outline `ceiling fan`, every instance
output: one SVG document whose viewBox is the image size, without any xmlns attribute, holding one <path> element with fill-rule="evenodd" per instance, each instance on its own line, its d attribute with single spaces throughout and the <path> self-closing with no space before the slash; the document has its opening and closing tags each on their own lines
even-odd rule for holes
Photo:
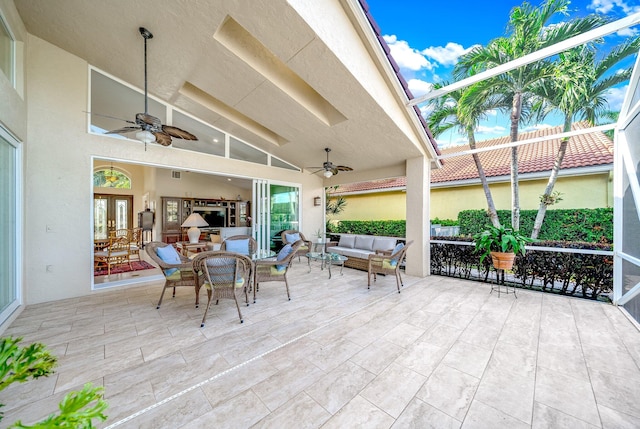
<svg viewBox="0 0 640 429">
<path fill-rule="evenodd" d="M 327 154 L 327 160 L 323 163 L 322 167 L 307 167 L 310 169 L 318 169 L 311 174 L 314 174 L 323 171 L 324 178 L 329 178 L 333 176 L 333 175 L 337 175 L 339 171 L 350 171 L 354 170 L 351 167 L 339 165 L 335 165 L 329 161 L 329 153 L 331 150 L 329 147 L 324 149 Z"/>
<path fill-rule="evenodd" d="M 144 27 L 140 27 L 139 31 L 144 40 L 144 73 L 145 109 L 144 113 L 137 113 L 134 121 L 124 120 L 136 126 L 129 126 L 107 132 L 106 134 L 124 134 L 137 131 L 136 138 L 146 143 L 156 142 L 161 145 L 168 146 L 172 143 L 172 137 L 187 140 L 199 140 L 196 136 L 186 131 L 176 127 L 162 124 L 160 119 L 148 113 L 147 57 L 147 40 L 153 38 L 153 34 Z"/>
</svg>

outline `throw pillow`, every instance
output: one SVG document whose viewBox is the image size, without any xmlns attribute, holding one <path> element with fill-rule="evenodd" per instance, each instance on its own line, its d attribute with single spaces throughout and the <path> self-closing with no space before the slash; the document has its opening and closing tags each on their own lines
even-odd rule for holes
<svg viewBox="0 0 640 429">
<path fill-rule="evenodd" d="M 249 239 L 241 239 L 237 240 L 227 240 L 225 246 L 227 251 L 239 253 L 245 255 L 249 255 Z"/>
<path fill-rule="evenodd" d="M 403 249 L 404 245 L 403 243 L 398 243 L 395 247 L 392 252 L 392 255 L 396 254 L 398 252 L 402 249 Z M 389 260 L 393 262 L 393 266 L 394 266 L 398 263 L 397 258 L 392 258 L 394 259 Z"/>
<path fill-rule="evenodd" d="M 168 264 L 180 264 L 181 260 L 179 255 L 176 250 L 172 245 L 169 245 L 164 247 L 157 247 L 156 253 L 160 259 L 164 262 Z M 171 268 L 163 271 L 167 277 L 170 276 L 178 270 L 177 268 Z"/>
<path fill-rule="evenodd" d="M 294 243 L 299 240 L 301 239 L 301 237 L 299 233 L 294 233 L 292 234 L 285 234 L 285 237 L 286 243 Z"/>
<path fill-rule="evenodd" d="M 281 249 L 276 258 L 277 261 L 281 261 L 285 259 L 290 255 L 292 251 L 292 247 L 291 244 L 287 244 Z M 285 269 L 287 265 L 275 265 L 279 272 L 280 271 Z"/>
</svg>

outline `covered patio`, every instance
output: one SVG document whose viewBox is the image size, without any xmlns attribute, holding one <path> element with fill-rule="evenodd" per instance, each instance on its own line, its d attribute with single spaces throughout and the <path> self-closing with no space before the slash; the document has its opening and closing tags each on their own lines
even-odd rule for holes
<svg viewBox="0 0 640 429">
<path fill-rule="evenodd" d="M 194 308 L 193 290 L 178 287 L 176 298 L 166 300 L 160 310 L 155 309 L 161 282 L 26 307 L 4 334 L 24 336 L 26 342 L 45 341 L 59 358 L 58 371 L 52 376 L 8 388 L 0 393 L 7 424 L 22 418 L 24 423 L 36 421 L 54 411 L 64 395 L 88 382 L 104 386 L 108 420 L 101 427 L 259 427 L 583 427 L 640 427 L 640 332 L 617 307 L 601 303 L 527 291 L 498 297 L 487 284 L 434 276 L 425 278 L 407 277 L 401 294 L 397 293 L 393 277 L 382 277 L 367 291 L 365 272 L 348 269 L 329 280 L 327 273 L 301 262 L 293 265 L 290 280 L 292 300 L 287 301 L 283 285 L 266 282 L 259 291 L 257 303 L 242 308 L 245 323 L 239 324 L 233 301 L 224 300 L 210 310 L 206 327 L 200 329 L 203 308 Z"/>
</svg>

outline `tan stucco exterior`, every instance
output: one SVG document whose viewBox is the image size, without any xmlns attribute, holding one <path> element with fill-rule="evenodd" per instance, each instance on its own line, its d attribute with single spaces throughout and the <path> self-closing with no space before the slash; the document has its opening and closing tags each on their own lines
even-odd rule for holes
<svg viewBox="0 0 640 429">
<path fill-rule="evenodd" d="M 562 201 L 551 207 L 555 209 L 612 207 L 613 202 L 611 173 L 606 172 L 596 174 L 560 177 L 554 189 L 562 193 Z M 406 219 L 406 194 L 402 189 L 385 192 L 374 192 L 344 196 L 347 202 L 346 210 L 331 218 L 338 220 L 391 220 Z M 480 184 L 463 186 L 431 188 L 430 203 L 430 219 L 456 219 L 461 210 L 486 209 L 486 200 Z M 538 209 L 539 197 L 544 191 L 546 179 L 524 180 L 520 182 L 520 205 L 523 210 Z M 509 210 L 511 206 L 510 184 L 506 182 L 490 184 L 490 188 L 497 210 Z"/>
</svg>

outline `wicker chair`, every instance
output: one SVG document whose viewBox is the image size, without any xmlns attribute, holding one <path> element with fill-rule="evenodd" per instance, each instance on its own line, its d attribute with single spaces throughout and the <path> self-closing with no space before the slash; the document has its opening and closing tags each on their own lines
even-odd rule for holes
<svg viewBox="0 0 640 429">
<path fill-rule="evenodd" d="M 285 283 L 288 300 L 291 300 L 290 295 L 287 277 L 287 273 L 292 261 L 303 242 L 302 240 L 299 240 L 292 245 L 292 250 L 287 257 L 281 260 L 271 259 L 256 260 L 254 263 L 255 264 L 253 280 L 253 302 L 256 303 L 256 293 L 261 282 L 267 282 L 280 281 Z M 284 266 L 285 268 L 279 270 L 276 266 Z"/>
<path fill-rule="evenodd" d="M 130 256 L 129 239 L 125 236 L 115 236 L 109 238 L 109 243 L 107 247 L 103 249 L 94 252 L 94 268 L 96 268 L 103 264 L 107 265 L 107 272 L 109 276 L 112 265 L 128 264 L 131 269 Z"/>
<path fill-rule="evenodd" d="M 130 230 L 129 243 L 131 258 L 135 258 L 139 261 L 141 260 L 140 255 L 140 250 L 142 247 L 142 228 L 133 228 Z"/>
<path fill-rule="evenodd" d="M 206 288 L 208 300 L 200 327 L 204 327 L 206 319 L 211 303 L 214 298 L 216 306 L 221 298 L 232 299 L 235 301 L 241 323 L 243 323 L 243 319 L 238 302 L 238 293 L 244 293 L 246 306 L 249 306 L 247 288 L 250 280 L 252 263 L 249 257 L 234 252 L 218 251 L 209 251 L 198 254 L 193 261 L 193 269 L 197 274 L 199 284 Z"/>
<path fill-rule="evenodd" d="M 294 230 L 285 230 L 281 232 L 281 237 L 283 245 L 289 244 L 293 244 L 293 242 L 287 240 L 287 235 L 291 235 L 298 234 L 303 243 L 301 245 L 297 251 L 295 256 L 298 256 L 298 260 L 300 261 L 300 256 L 306 256 L 307 253 L 311 252 L 312 247 L 311 246 L 311 241 L 306 239 L 304 235 L 300 231 Z"/>
<path fill-rule="evenodd" d="M 248 252 L 246 255 L 254 254 L 257 250 L 257 244 L 256 240 L 252 237 L 248 235 L 236 235 L 227 238 L 221 243 L 220 250 L 222 251 L 229 250 L 227 248 L 228 242 L 242 240 L 248 240 Z M 236 252 L 244 255 L 246 254 L 243 252 Z"/>
<path fill-rule="evenodd" d="M 175 288 L 183 286 L 194 288 L 196 295 L 196 309 L 199 305 L 199 286 L 194 275 L 192 261 L 182 255 L 178 254 L 180 260 L 180 264 L 172 264 L 165 262 L 158 256 L 157 251 L 158 248 L 169 246 L 169 244 L 155 241 L 146 244 L 145 249 L 150 258 L 161 268 L 165 276 L 165 284 L 161 296 L 157 305 L 157 309 L 160 308 L 166 288 L 173 288 L 173 297 L 175 297 Z"/>
<path fill-rule="evenodd" d="M 399 250 L 394 253 L 387 251 L 376 251 L 376 254 L 369 255 L 368 262 L 368 290 L 370 287 L 372 274 L 375 282 L 377 279 L 377 274 L 390 275 L 394 275 L 396 279 L 398 293 L 400 293 L 400 287 L 403 286 L 403 283 L 400 271 L 400 266 L 404 260 L 406 251 L 413 241 L 409 241 Z"/>
</svg>

